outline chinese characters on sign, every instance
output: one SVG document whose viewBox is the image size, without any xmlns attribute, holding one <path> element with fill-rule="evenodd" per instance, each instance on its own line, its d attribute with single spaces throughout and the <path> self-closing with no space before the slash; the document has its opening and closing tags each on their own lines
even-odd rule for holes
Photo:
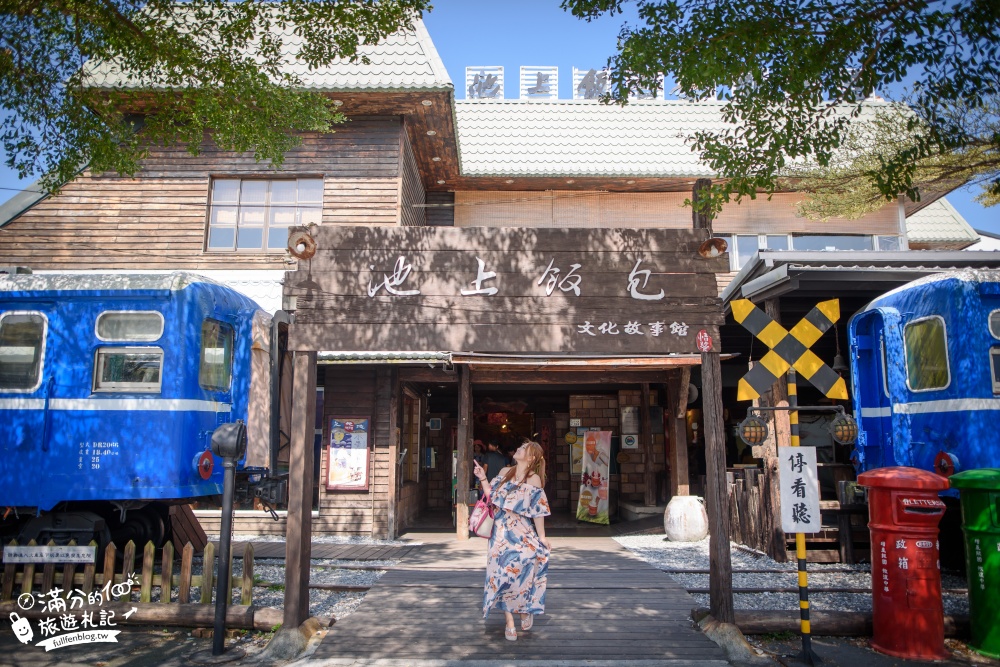
<svg viewBox="0 0 1000 667">
<path fill-rule="evenodd" d="M 593 68 L 586 70 L 582 70 L 574 68 L 573 72 L 574 88 L 574 99 L 598 99 L 603 95 L 608 92 L 608 71 L 605 69 L 597 70 Z"/>
<path fill-rule="evenodd" d="M 820 533 L 821 527 L 816 451 L 815 447 L 778 447 L 780 495 L 782 522 L 782 529 L 787 533 Z"/>
<path fill-rule="evenodd" d="M 46 593 L 21 593 L 16 600 L 20 612 L 41 611 L 41 617 L 37 622 L 38 636 L 42 639 L 33 645 L 50 650 L 67 646 L 95 643 L 117 643 L 117 636 L 121 631 L 110 629 L 117 626 L 115 610 L 101 608 L 105 602 L 112 602 L 131 595 L 132 587 L 140 582 L 130 577 L 124 581 L 113 585 L 109 580 L 101 590 L 88 592 L 78 589 L 67 591 L 55 586 Z M 12 611 L 9 615 L 15 637 L 23 644 L 30 644 L 36 636 L 30 620 Z M 126 619 L 135 612 L 137 608 L 133 607 L 124 615 Z"/>
<path fill-rule="evenodd" d="M 503 66 L 493 66 L 489 67 L 466 67 L 466 90 L 468 99 L 500 99 L 504 98 L 503 81 Z"/>
</svg>

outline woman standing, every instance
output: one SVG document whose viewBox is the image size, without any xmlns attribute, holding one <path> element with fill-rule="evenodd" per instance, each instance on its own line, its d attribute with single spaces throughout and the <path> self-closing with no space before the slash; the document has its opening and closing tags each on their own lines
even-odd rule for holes
<svg viewBox="0 0 1000 667">
<path fill-rule="evenodd" d="M 485 619 L 493 606 L 503 610 L 506 618 L 505 638 L 514 641 L 518 638 L 513 614 L 521 614 L 521 631 L 528 631 L 532 627 L 534 614 L 543 614 L 546 589 L 547 567 L 551 546 L 545 535 L 544 517 L 551 514 L 543 488 L 545 477 L 545 462 L 541 446 L 537 442 L 526 441 L 513 453 L 514 465 L 503 469 L 488 483 L 485 471 L 476 463 L 474 473 L 481 482 L 484 494 L 490 495 L 491 502 L 497 509 L 493 531 L 489 541 L 487 571 L 483 608 Z"/>
</svg>

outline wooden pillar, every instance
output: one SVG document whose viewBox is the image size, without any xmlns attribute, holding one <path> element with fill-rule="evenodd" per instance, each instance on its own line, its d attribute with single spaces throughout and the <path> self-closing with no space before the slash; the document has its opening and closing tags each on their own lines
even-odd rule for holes
<svg viewBox="0 0 1000 667">
<path fill-rule="evenodd" d="M 754 448 L 754 456 L 763 459 L 765 483 L 767 484 L 767 501 L 762 519 L 768 532 L 769 541 L 765 550 L 769 556 L 778 562 L 787 562 L 786 538 L 781 526 L 781 514 L 777 451 L 777 446 L 791 446 L 790 432 L 789 411 L 780 410 L 766 413 L 769 423 L 770 434 L 764 445 Z M 787 375 L 782 373 L 769 392 L 765 392 L 760 399 L 760 405 L 768 407 L 788 407 Z M 764 304 L 767 315 L 780 324 L 781 320 L 780 305 L 777 299 L 767 299 Z"/>
<path fill-rule="evenodd" d="M 702 407 L 704 423 L 706 454 L 706 500 L 710 533 L 710 611 L 719 622 L 735 623 L 732 590 L 732 574 L 730 544 L 730 527 L 725 457 L 725 436 L 723 418 L 720 356 L 718 352 L 703 352 L 701 356 L 702 366 Z"/>
<path fill-rule="evenodd" d="M 399 494 L 400 479 L 398 458 L 400 449 L 400 394 L 401 390 L 396 369 L 392 369 L 390 377 L 391 390 L 389 405 L 389 421 L 388 500 L 387 516 L 388 528 L 388 539 L 394 539 L 398 536 Z"/>
<path fill-rule="evenodd" d="M 316 386 L 317 378 L 317 352 L 296 352 L 294 356 L 292 417 L 289 462 L 289 492 L 286 531 L 286 560 L 283 627 L 291 629 L 296 628 L 309 617 L 309 585 L 311 561 L 311 517 L 313 493 Z"/>
<path fill-rule="evenodd" d="M 459 396 L 457 441 L 456 506 L 457 540 L 469 540 L 468 518 L 469 511 L 467 502 L 471 469 L 470 463 L 472 444 L 472 412 L 471 369 L 464 365 L 458 365 Z"/>
<path fill-rule="evenodd" d="M 657 498 L 655 483 L 654 461 L 649 407 L 650 399 L 650 384 L 644 381 L 641 385 L 641 401 L 640 412 L 642 444 L 645 462 L 644 469 L 644 485 L 645 489 L 644 504 L 648 506 L 655 506 Z"/>
<path fill-rule="evenodd" d="M 670 446 L 669 466 L 670 470 L 670 496 L 690 496 L 687 444 L 686 417 L 688 389 L 690 382 L 690 367 L 684 366 L 677 370 L 670 371 L 667 378 L 668 423 Z"/>
</svg>

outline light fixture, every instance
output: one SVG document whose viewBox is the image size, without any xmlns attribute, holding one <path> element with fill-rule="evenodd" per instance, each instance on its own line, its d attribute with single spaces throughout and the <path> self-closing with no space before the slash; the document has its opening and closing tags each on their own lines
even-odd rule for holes
<svg viewBox="0 0 1000 667">
<path fill-rule="evenodd" d="M 838 444 L 845 445 L 853 444 L 856 440 L 858 436 L 858 426 L 853 417 L 840 411 L 831 423 L 828 429 L 831 436 Z"/>
<path fill-rule="evenodd" d="M 341 100 L 336 100 L 336 99 L 332 101 L 333 105 L 339 107 L 343 105 L 343 101 Z"/>
<path fill-rule="evenodd" d="M 441 160 L 441 158 L 436 156 L 434 157 L 432 157 L 432 161 L 435 162 L 440 162 Z"/>
<path fill-rule="evenodd" d="M 759 446 L 768 438 L 768 428 L 766 423 L 762 417 L 748 412 L 747 416 L 738 426 L 738 435 L 747 445 L 754 446 Z"/>
<path fill-rule="evenodd" d="M 566 184 L 571 184 L 575 183 L 575 181 L 574 179 L 570 179 L 566 181 Z"/>
<path fill-rule="evenodd" d="M 514 183 L 514 179 L 506 179 L 505 182 L 507 184 L 512 184 Z"/>
<path fill-rule="evenodd" d="M 440 179 L 438 181 L 437 179 L 437 184 L 442 185 L 446 183 L 446 180 Z"/>
<path fill-rule="evenodd" d="M 433 130 L 429 130 L 426 132 L 427 136 L 436 136 L 437 134 L 437 132 Z"/>
<path fill-rule="evenodd" d="M 839 345 L 839 331 L 835 322 L 834 326 L 835 334 L 836 351 L 832 366 L 832 370 L 838 373 L 838 375 L 842 375 L 849 368 L 844 358 L 841 353 Z"/>
<path fill-rule="evenodd" d="M 628 180 L 625 182 L 629 185 L 634 185 L 636 181 L 634 180 Z"/>
<path fill-rule="evenodd" d="M 429 107 L 433 105 L 433 102 L 430 100 L 423 100 L 422 99 L 421 104 L 426 107 Z"/>
</svg>

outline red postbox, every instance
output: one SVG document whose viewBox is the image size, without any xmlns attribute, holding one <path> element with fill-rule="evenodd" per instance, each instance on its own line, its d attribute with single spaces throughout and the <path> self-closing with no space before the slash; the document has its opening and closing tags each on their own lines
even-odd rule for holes
<svg viewBox="0 0 1000 667">
<path fill-rule="evenodd" d="M 868 497 L 872 555 L 873 629 L 872 648 L 895 657 L 929 660 L 948 658 L 951 654 L 945 649 L 939 553 L 938 525 L 945 512 L 945 505 L 937 493 L 950 487 L 947 479 L 933 473 L 909 467 L 887 467 L 866 472 L 858 476 L 858 483 L 869 488 Z"/>
</svg>

